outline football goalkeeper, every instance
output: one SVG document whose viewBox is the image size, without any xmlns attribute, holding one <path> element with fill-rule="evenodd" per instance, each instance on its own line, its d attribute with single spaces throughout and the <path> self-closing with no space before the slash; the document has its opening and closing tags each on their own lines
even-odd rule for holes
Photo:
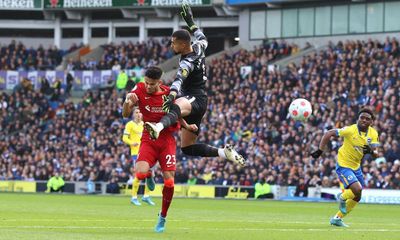
<svg viewBox="0 0 400 240">
<path fill-rule="evenodd" d="M 206 37 L 194 22 L 192 12 L 190 6 L 184 2 L 180 13 L 190 30 L 195 35 L 196 41 L 191 45 L 191 36 L 189 32 L 185 30 L 177 30 L 172 34 L 171 47 L 175 53 L 181 55 L 177 75 L 171 86 L 170 94 L 164 98 L 163 109 L 167 114 L 157 123 L 145 122 L 145 127 L 149 132 L 153 139 L 157 139 L 163 129 L 165 129 L 174 124 L 182 117 L 188 124 L 195 124 L 198 130 L 194 132 L 187 129 L 181 129 L 181 149 L 183 153 L 190 156 L 211 157 L 220 157 L 238 164 L 242 166 L 246 166 L 246 160 L 232 146 L 228 144 L 223 148 L 218 148 L 202 143 L 196 143 L 201 129 L 200 125 L 203 117 L 207 110 L 208 97 L 205 88 L 207 79 L 206 75 L 205 58 L 205 51 L 208 45 Z"/>
</svg>

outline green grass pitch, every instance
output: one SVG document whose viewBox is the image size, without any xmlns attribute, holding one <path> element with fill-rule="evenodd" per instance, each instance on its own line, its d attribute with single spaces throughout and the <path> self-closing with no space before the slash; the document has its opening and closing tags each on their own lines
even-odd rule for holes
<svg viewBox="0 0 400 240">
<path fill-rule="evenodd" d="M 153 207 L 145 205 L 138 207 L 129 204 L 129 196 L 91 196 L 60 194 L 34 194 L 0 193 L 0 239 L 58 239 L 188 239 L 199 239 L 203 240 L 214 239 L 227 239 L 231 240 L 242 239 L 314 239 L 332 240 L 345 239 L 369 239 L 373 240 L 382 239 L 400 239 L 400 207 L 393 205 L 374 205 L 360 204 L 344 221 L 351 226 L 346 229 L 329 226 L 329 217 L 337 211 L 337 203 L 311 203 L 268 201 L 234 200 L 192 199 L 174 199 L 167 219 L 166 232 L 157 234 L 153 232 L 161 202 L 160 198 L 154 198 L 157 205 Z"/>
</svg>

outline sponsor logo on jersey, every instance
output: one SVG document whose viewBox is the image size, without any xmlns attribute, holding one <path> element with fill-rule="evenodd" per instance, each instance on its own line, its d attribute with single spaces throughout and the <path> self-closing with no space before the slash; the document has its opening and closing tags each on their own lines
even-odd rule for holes
<svg viewBox="0 0 400 240">
<path fill-rule="evenodd" d="M 146 105 L 145 108 L 146 110 L 152 113 L 163 113 L 162 107 L 160 106 L 152 106 Z"/>
</svg>

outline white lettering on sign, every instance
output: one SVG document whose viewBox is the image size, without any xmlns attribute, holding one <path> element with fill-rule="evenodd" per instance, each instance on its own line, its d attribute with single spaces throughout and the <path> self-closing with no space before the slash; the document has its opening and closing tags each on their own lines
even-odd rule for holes
<svg viewBox="0 0 400 240">
<path fill-rule="evenodd" d="M 202 5 L 202 0 L 152 0 L 151 3 L 152 6 L 167 6 L 176 5 L 180 5 L 185 1 L 190 5 Z"/>
<path fill-rule="evenodd" d="M 25 9 L 34 8 L 34 0 L 0 0 L 0 8 L 23 8 Z"/>
<path fill-rule="evenodd" d="M 79 8 L 98 7 L 112 7 L 112 0 L 64 0 L 64 6 L 62 7 L 69 8 Z"/>
</svg>

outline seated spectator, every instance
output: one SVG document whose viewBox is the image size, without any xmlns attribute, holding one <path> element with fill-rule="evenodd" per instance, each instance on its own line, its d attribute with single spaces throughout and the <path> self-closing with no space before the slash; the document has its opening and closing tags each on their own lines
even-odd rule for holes
<svg viewBox="0 0 400 240">
<path fill-rule="evenodd" d="M 198 179 L 193 173 L 189 173 L 188 179 L 187 182 L 188 185 L 193 185 L 197 184 Z"/>
<path fill-rule="evenodd" d="M 96 190 L 95 187 L 95 182 L 94 182 L 96 178 L 96 177 L 93 171 L 92 173 L 91 171 L 89 179 L 87 180 L 86 185 L 87 190 L 86 193 L 89 194 L 94 194 Z"/>
<path fill-rule="evenodd" d="M 296 187 L 296 190 L 294 195 L 298 197 L 307 197 L 308 195 L 308 187 L 309 187 L 307 182 L 305 182 L 304 178 L 300 178 L 299 181 L 299 182 Z"/>
<path fill-rule="evenodd" d="M 118 183 L 117 184 L 117 179 L 114 177 L 113 176 L 108 184 L 107 183 L 106 189 L 106 193 L 114 194 L 118 194 L 120 193 L 120 189 Z"/>
<path fill-rule="evenodd" d="M 188 176 L 187 172 L 180 163 L 177 163 L 176 171 L 175 176 L 175 183 L 186 184 L 188 180 Z"/>
<path fill-rule="evenodd" d="M 58 171 L 56 171 L 54 176 L 48 180 L 47 185 L 47 190 L 45 191 L 46 193 L 55 192 L 63 192 L 65 183 L 63 179 L 60 175 Z"/>
<path fill-rule="evenodd" d="M 265 178 L 261 178 L 255 185 L 255 199 L 260 199 L 273 198 L 274 196 L 271 190 L 271 186 L 265 181 Z"/>
</svg>

